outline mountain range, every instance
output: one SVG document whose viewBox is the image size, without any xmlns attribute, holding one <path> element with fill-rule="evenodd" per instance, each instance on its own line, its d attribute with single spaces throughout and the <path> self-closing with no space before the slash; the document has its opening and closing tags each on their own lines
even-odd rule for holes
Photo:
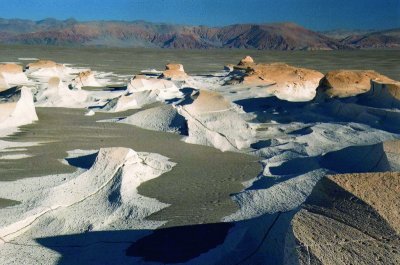
<svg viewBox="0 0 400 265">
<path fill-rule="evenodd" d="M 131 47 L 172 48 L 195 49 L 224 48 L 258 49 L 265 50 L 327 50 L 365 48 L 400 48 L 400 29 L 396 29 L 381 31 L 347 31 L 343 30 L 323 32 L 316 32 L 292 23 L 254 24 L 238 24 L 220 27 L 196 26 L 179 25 L 138 21 L 129 22 L 119 21 L 100 21 L 80 22 L 74 19 L 58 20 L 52 18 L 37 21 L 18 19 L 0 19 L 0 43 L 6 44 L 80 46 Z"/>
</svg>

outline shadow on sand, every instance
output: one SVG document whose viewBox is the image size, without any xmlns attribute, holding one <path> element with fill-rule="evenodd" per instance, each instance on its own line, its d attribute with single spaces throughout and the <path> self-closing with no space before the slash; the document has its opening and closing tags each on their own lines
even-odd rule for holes
<svg viewBox="0 0 400 265">
<path fill-rule="evenodd" d="M 102 231 L 90 232 L 79 234 L 67 235 L 36 239 L 40 244 L 56 251 L 63 255 L 59 261 L 58 265 L 75 264 L 99 264 L 90 262 L 94 260 L 104 261 L 104 264 L 114 261 L 117 265 L 119 260 L 130 260 L 135 261 L 134 257 L 140 258 L 142 261 L 149 262 L 170 263 L 179 263 L 186 262 L 214 248 L 223 243 L 229 231 L 235 225 L 232 223 L 216 223 L 210 224 L 191 225 L 158 229 L 154 230 L 136 230 Z"/>
</svg>

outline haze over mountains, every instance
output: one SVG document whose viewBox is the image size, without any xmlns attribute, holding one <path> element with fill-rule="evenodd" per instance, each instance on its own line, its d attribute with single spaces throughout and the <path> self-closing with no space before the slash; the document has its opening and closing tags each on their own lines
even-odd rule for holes
<svg viewBox="0 0 400 265">
<path fill-rule="evenodd" d="M 400 29 L 394 29 L 382 31 L 346 31 L 342 30 L 323 32 L 316 32 L 292 23 L 257 24 L 239 24 L 221 27 L 195 26 L 178 25 L 140 21 L 129 22 L 117 21 L 101 21 L 79 22 L 73 19 L 64 20 L 48 19 L 37 21 L 17 19 L 0 19 L 0 43 L 9 44 L 83 46 L 128 47 L 177 48 L 193 49 L 226 48 L 256 49 L 269 50 L 328 50 L 362 48 L 400 48 Z"/>
</svg>

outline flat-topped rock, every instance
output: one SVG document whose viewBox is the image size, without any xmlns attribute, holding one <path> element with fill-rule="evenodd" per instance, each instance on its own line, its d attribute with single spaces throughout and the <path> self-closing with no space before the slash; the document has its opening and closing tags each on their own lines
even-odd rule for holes
<svg viewBox="0 0 400 265">
<path fill-rule="evenodd" d="M 183 80 L 187 78 L 188 76 L 185 72 L 182 64 L 167 64 L 165 68 L 166 68 L 161 75 L 160 78 L 163 78 L 175 80 Z"/>
<path fill-rule="evenodd" d="M 229 110 L 231 107 L 231 103 L 225 99 L 222 95 L 216 92 L 205 90 L 200 90 L 198 95 L 197 97 L 192 104 L 186 106 L 185 109 L 191 113 L 201 114 L 204 113 L 209 113 L 222 111 Z"/>
<path fill-rule="evenodd" d="M 307 101 L 312 100 L 315 96 L 316 90 L 323 75 L 321 72 L 314 70 L 292 66 L 284 63 L 273 63 L 269 64 L 260 64 L 246 65 L 244 70 L 246 71 L 241 75 L 233 75 L 233 79 L 229 80 L 228 83 L 237 82 L 251 86 L 267 86 L 265 91 L 266 95 L 274 95 L 281 99 L 291 101 Z"/>
<path fill-rule="evenodd" d="M 23 71 L 23 67 L 20 65 L 12 63 L 9 63 L 5 64 L 0 64 L 0 73 L 12 73 L 10 74 L 22 73 Z"/>
<path fill-rule="evenodd" d="M 335 70 L 327 73 L 321 80 L 318 90 L 325 94 L 329 97 L 338 97 L 340 98 L 353 96 L 364 93 L 370 90 L 371 86 L 371 81 L 376 81 L 382 83 L 394 83 L 395 81 L 389 78 L 374 71 L 370 70 Z"/>
<path fill-rule="evenodd" d="M 50 68 L 59 66 L 63 66 L 55 62 L 50 60 L 40 60 L 35 62 L 27 64 L 26 68 L 30 70 L 35 70 L 43 68 Z"/>
<path fill-rule="evenodd" d="M 168 64 L 165 66 L 166 70 L 175 70 L 179 71 L 184 72 L 184 69 L 182 64 L 175 64 L 172 63 Z"/>
</svg>

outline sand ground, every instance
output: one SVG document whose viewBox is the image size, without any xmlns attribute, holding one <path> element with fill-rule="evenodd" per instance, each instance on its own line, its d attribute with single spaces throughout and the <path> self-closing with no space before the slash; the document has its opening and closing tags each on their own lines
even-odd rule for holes
<svg viewBox="0 0 400 265">
<path fill-rule="evenodd" d="M 155 220 L 168 220 L 167 226 L 173 226 L 217 222 L 223 217 L 236 211 L 237 207 L 229 195 L 243 190 L 242 182 L 254 178 L 262 170 L 257 157 L 231 152 L 222 152 L 214 148 L 184 143 L 179 135 L 146 130 L 134 126 L 115 123 L 95 122 L 101 120 L 134 114 L 135 110 L 122 113 L 99 113 L 90 117 L 82 115 L 87 111 L 80 109 L 50 108 L 36 108 L 39 120 L 33 124 L 21 127 L 19 132 L 5 139 L 9 141 L 28 142 L 43 142 L 39 146 L 28 147 L 28 151 L 21 151 L 33 157 L 15 160 L 0 160 L 0 172 L 1 180 L 13 180 L 22 178 L 73 172 L 76 168 L 58 162 L 67 156 L 66 151 L 75 149 L 94 150 L 104 147 L 129 147 L 136 151 L 159 153 L 170 158 L 177 163 L 173 170 L 157 178 L 142 184 L 139 188 L 139 193 L 145 196 L 154 198 L 171 206 L 149 217 Z M 13 202 L 0 199 L 0 206 L 6 206 Z"/>
</svg>

